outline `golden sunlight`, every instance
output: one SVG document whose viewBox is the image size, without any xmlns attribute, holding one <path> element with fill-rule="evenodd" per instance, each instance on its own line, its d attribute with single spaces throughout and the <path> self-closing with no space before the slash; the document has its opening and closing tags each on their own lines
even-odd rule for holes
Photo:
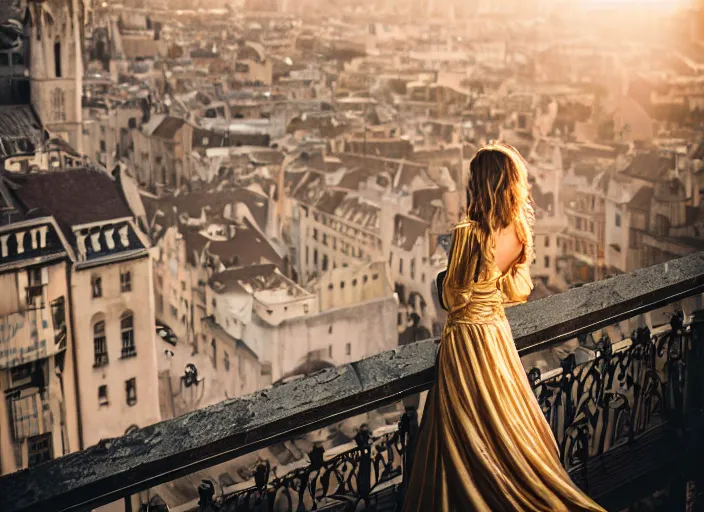
<svg viewBox="0 0 704 512">
<path fill-rule="evenodd" d="M 640 5 L 645 6 L 649 6 L 658 5 L 668 7 L 675 7 L 684 6 L 689 4 L 693 4 L 693 0 L 582 0 L 585 4 L 606 5 L 623 5 L 636 6 Z"/>
</svg>

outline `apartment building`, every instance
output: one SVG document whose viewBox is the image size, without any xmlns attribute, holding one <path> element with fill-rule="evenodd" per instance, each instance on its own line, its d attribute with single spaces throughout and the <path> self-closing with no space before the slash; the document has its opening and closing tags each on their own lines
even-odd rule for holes
<svg viewBox="0 0 704 512">
<path fill-rule="evenodd" d="M 3 403 L 10 431 L 0 427 L 0 439 L 14 448 L 1 454 L 3 471 L 17 469 L 93 445 L 101 439 L 122 435 L 131 428 L 145 426 L 159 421 L 154 334 L 154 312 L 151 267 L 148 256 L 148 244 L 136 226 L 133 214 L 113 177 L 101 171 L 79 168 L 24 174 L 4 172 L 0 186 L 4 210 L 0 239 L 0 277 L 3 281 L 3 357 L 2 386 L 8 401 Z M 83 199 L 79 202 L 68 199 L 74 194 Z"/>
</svg>

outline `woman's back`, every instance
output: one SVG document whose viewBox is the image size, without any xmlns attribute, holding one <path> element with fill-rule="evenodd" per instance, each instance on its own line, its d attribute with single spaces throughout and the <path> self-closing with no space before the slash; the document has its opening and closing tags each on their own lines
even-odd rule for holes
<svg viewBox="0 0 704 512">
<path fill-rule="evenodd" d="M 527 237 L 522 235 L 526 229 L 519 220 L 494 234 L 484 232 L 476 222 L 466 220 L 455 227 L 450 258 L 446 275 L 444 276 L 440 292 L 443 307 L 450 312 L 464 308 L 471 302 L 516 303 L 525 301 L 532 289 L 527 258 Z"/>
</svg>

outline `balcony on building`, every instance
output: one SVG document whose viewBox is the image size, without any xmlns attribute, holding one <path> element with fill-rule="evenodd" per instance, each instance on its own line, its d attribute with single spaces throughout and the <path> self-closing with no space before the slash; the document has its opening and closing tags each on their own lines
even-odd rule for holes
<svg viewBox="0 0 704 512">
<path fill-rule="evenodd" d="M 112 503 L 113 510 L 241 511 L 399 510 L 412 466 L 425 393 L 432 385 L 438 340 L 427 339 L 336 368 L 325 368 L 312 374 L 128 433 L 124 437 L 104 440 L 86 450 L 48 461 L 41 444 L 34 444 L 31 468 L 0 478 L 0 510 L 87 510 Z M 561 460 L 575 483 L 608 510 L 698 510 L 704 503 L 704 442 L 704 253 L 698 252 L 670 262 L 626 273 L 506 310 L 527 377 L 558 442 Z M 40 418 L 30 419 L 19 427 L 42 435 Z M 298 446 L 299 457 L 280 456 L 293 445 Z M 23 400 L 41 410 L 41 396 Z"/>
</svg>

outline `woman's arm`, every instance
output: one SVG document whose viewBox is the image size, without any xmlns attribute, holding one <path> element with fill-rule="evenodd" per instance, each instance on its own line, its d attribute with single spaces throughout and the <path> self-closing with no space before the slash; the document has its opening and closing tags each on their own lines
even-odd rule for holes
<svg viewBox="0 0 704 512">
<path fill-rule="evenodd" d="M 438 298 L 440 304 L 443 310 L 448 311 L 448 306 L 445 304 L 443 291 L 444 281 L 447 274 L 447 270 L 444 270 L 437 274 L 436 283 Z"/>
</svg>

